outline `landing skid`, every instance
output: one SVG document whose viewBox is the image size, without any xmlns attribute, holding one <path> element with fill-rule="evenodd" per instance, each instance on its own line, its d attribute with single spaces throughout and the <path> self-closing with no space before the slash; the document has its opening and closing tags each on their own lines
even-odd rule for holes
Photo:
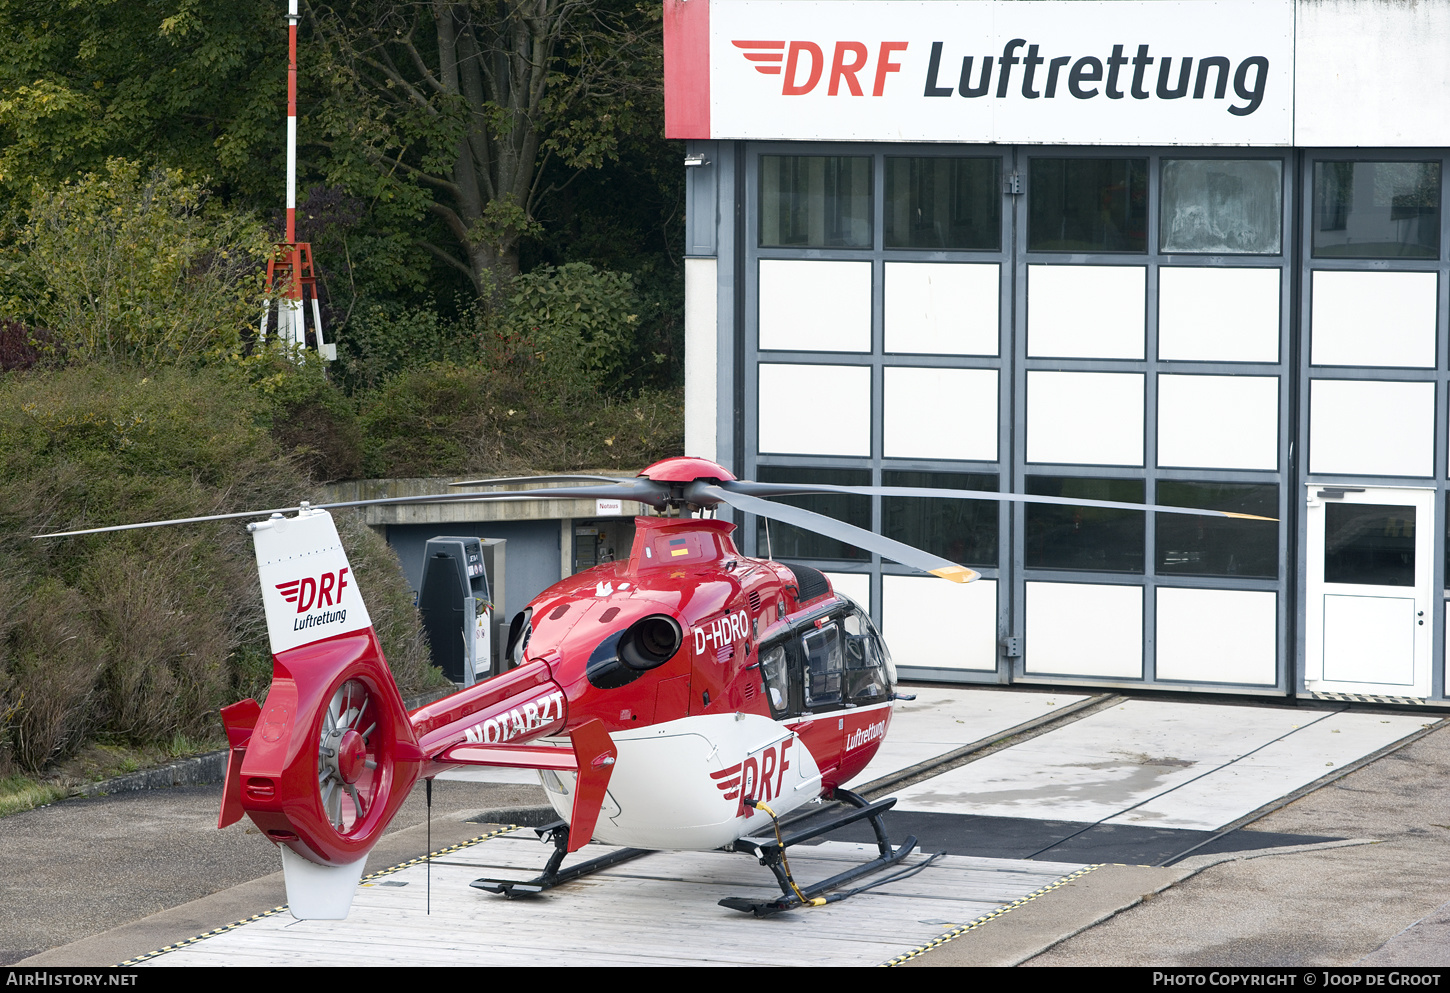
<svg viewBox="0 0 1450 993">
<path fill-rule="evenodd" d="M 916 848 L 917 838 L 909 835 L 901 846 L 893 850 L 880 815 L 895 805 L 895 797 L 870 803 L 856 793 L 837 787 L 832 797 L 854 807 L 819 822 L 804 830 L 779 838 L 742 838 L 734 843 L 734 850 L 756 855 L 761 863 L 772 870 L 784 896 L 778 900 L 762 902 L 743 898 L 723 898 L 718 905 L 763 917 L 805 906 L 837 901 L 852 894 L 848 893 L 821 898 L 822 894 L 848 883 L 897 864 Z M 875 834 L 880 854 L 878 858 L 808 887 L 800 887 L 792 881 L 785 865 L 786 849 L 863 819 L 868 819 Z"/>
<path fill-rule="evenodd" d="M 508 897 L 534 895 L 600 870 L 649 854 L 649 850 L 626 848 L 578 864 L 565 869 L 559 868 L 568 852 L 568 823 L 560 819 L 535 829 L 541 840 L 547 836 L 554 846 L 554 851 L 541 874 L 532 880 L 523 881 L 482 878 L 472 881 L 469 886 Z"/>
</svg>

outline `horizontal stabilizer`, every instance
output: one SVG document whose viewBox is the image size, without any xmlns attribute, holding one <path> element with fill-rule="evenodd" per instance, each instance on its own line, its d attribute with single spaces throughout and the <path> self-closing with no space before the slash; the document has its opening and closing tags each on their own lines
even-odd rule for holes
<svg viewBox="0 0 1450 993">
<path fill-rule="evenodd" d="M 495 745 L 461 744 L 447 750 L 437 758 L 439 763 L 574 772 L 579 768 L 575 753 L 568 749 L 537 745 Z"/>
</svg>

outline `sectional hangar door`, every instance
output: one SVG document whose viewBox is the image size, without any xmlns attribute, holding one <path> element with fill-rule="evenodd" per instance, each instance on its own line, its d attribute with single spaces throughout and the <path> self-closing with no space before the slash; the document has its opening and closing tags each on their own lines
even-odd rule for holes
<svg viewBox="0 0 1450 993">
<path fill-rule="evenodd" d="M 746 551 L 816 566 L 872 611 L 907 675 L 968 682 L 1122 685 L 1241 694 L 1443 700 L 1446 454 L 1445 258 L 1439 189 L 1444 163 L 1437 151 L 1311 152 L 1261 149 L 698 142 L 690 146 L 707 164 L 691 169 L 691 203 L 739 196 L 733 224 L 690 236 L 695 254 L 712 254 L 719 329 L 716 453 L 745 478 L 991 490 L 1229 510 L 1279 518 L 1278 524 L 1127 511 L 865 497 L 803 498 L 793 502 L 932 550 L 981 571 L 980 582 L 960 588 L 816 536 L 746 518 L 738 538 Z"/>
<path fill-rule="evenodd" d="M 1444 174 L 1450 142 L 1450 79 L 1442 70 L 1450 4 L 1325 4 L 1310 0 L 1036 0 L 899 0 L 665 0 L 666 135 L 687 140 L 686 311 L 687 445 L 749 478 L 949 487 L 1239 511 L 1278 521 L 1219 520 L 1172 513 L 885 498 L 811 498 L 805 504 L 976 567 L 985 578 L 963 590 L 807 534 L 744 520 L 744 548 L 817 566 L 871 608 L 906 672 L 943 679 L 1445 703 L 1447 384 Z"/>
</svg>

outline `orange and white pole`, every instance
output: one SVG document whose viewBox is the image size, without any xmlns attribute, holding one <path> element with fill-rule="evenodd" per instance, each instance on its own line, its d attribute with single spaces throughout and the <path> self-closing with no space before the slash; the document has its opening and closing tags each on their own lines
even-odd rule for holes
<svg viewBox="0 0 1450 993">
<path fill-rule="evenodd" d="M 279 320 L 279 333 L 290 332 L 293 343 L 299 350 L 306 347 L 306 336 L 303 320 L 301 266 L 296 239 L 295 213 L 296 209 L 297 75 L 297 36 L 299 15 L 298 0 L 289 0 L 289 47 L 286 166 L 286 231 L 285 236 L 291 272 L 291 278 L 284 306 L 286 317 Z"/>
<path fill-rule="evenodd" d="M 285 296 L 277 300 L 277 330 L 280 338 L 288 342 L 299 352 L 307 346 L 304 304 L 305 291 L 311 287 L 313 326 L 318 350 L 325 360 L 335 360 L 337 347 L 324 341 L 315 272 L 310 244 L 296 241 L 297 102 L 298 0 L 289 0 L 289 49 L 287 107 L 285 237 L 268 263 L 266 289 L 270 296 L 279 280 L 285 280 L 287 288 Z M 270 301 L 260 323 L 260 340 L 267 338 L 270 307 Z"/>
</svg>

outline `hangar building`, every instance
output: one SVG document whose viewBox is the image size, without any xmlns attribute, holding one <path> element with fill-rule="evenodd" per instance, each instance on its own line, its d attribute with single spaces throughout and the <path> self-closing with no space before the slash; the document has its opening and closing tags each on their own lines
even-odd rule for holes
<svg viewBox="0 0 1450 993">
<path fill-rule="evenodd" d="M 810 498 L 800 503 L 978 568 L 982 581 L 958 588 L 836 542 L 748 518 L 739 536 L 744 550 L 812 564 L 870 607 L 907 674 L 943 679 L 1446 703 L 1447 255 L 1442 187 L 1450 148 L 1450 0 L 665 0 L 667 136 L 687 140 L 687 448 L 749 479 L 938 487 L 1068 496 L 1238 511 L 1278 519 L 1270 522 L 1021 504 L 870 497 Z"/>
</svg>

